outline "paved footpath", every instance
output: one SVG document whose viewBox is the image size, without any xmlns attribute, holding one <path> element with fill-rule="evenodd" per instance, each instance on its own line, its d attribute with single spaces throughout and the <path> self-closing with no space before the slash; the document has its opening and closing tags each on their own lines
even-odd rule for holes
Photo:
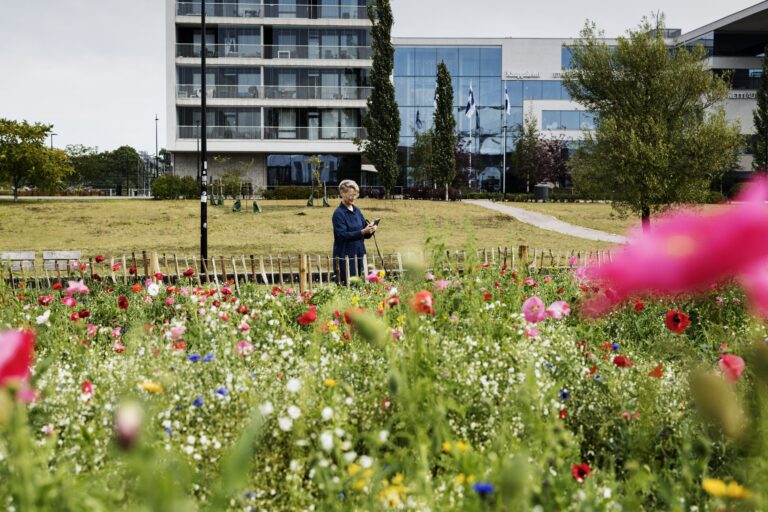
<svg viewBox="0 0 768 512">
<path fill-rule="evenodd" d="M 539 213 L 524 209 L 486 200 L 463 200 L 463 202 L 490 209 L 510 216 L 521 222 L 529 224 L 539 228 L 560 233 L 565 235 L 592 240 L 609 242 L 614 243 L 626 243 L 626 237 L 597 230 L 567 223 L 560 220 L 552 216 Z"/>
</svg>

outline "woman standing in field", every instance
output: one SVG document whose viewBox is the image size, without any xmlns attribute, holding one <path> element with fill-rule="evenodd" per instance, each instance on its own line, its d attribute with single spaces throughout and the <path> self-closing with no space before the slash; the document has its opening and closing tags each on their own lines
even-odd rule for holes
<svg viewBox="0 0 768 512">
<path fill-rule="evenodd" d="M 347 258 L 349 258 L 349 276 L 357 276 L 362 270 L 362 258 L 366 253 L 364 239 L 370 238 L 378 228 L 366 221 L 360 209 L 353 204 L 359 195 L 359 188 L 354 180 L 343 180 L 339 185 L 339 191 L 341 199 L 341 203 L 334 212 L 332 219 L 334 235 L 333 256 L 336 273 L 341 284 L 347 284 Z"/>
</svg>

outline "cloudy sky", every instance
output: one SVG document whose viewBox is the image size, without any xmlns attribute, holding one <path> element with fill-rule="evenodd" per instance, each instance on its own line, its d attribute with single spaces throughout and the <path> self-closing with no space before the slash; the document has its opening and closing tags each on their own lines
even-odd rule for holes
<svg viewBox="0 0 768 512">
<path fill-rule="evenodd" d="M 54 145 L 82 144 L 106 150 L 126 144 L 153 153 L 155 144 L 155 114 L 160 115 L 159 130 L 160 147 L 165 146 L 165 77 L 164 0 L 0 0 L 0 30 L 5 44 L 0 56 L 0 117 L 50 123 L 54 125 Z M 391 0 L 396 21 L 393 35 L 400 37 L 428 36 L 439 37 L 574 37 L 588 17 L 610 36 L 620 35 L 638 23 L 643 16 L 659 11 L 666 13 L 668 26 L 688 31 L 755 4 L 757 0 L 731 0 L 727 2 L 703 2 L 699 0 L 550 0 L 546 2 L 527 0 Z"/>
</svg>

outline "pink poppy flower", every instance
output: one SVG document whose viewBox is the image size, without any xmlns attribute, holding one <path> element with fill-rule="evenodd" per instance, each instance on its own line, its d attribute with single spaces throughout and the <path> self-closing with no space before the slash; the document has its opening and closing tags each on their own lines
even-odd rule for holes
<svg viewBox="0 0 768 512">
<path fill-rule="evenodd" d="M 93 337 L 95 337 L 98 333 L 98 329 L 94 324 L 90 323 L 88 323 L 86 328 L 88 336 Z"/>
<path fill-rule="evenodd" d="M 74 298 L 70 297 L 65 297 L 61 299 L 62 304 L 70 308 L 72 308 L 76 305 L 76 301 Z"/>
<path fill-rule="evenodd" d="M 674 295 L 705 290 L 713 283 L 736 276 L 744 287 L 758 314 L 768 315 L 768 239 L 765 235 L 768 230 L 768 178 L 755 180 L 745 188 L 738 204 L 726 207 L 714 214 L 703 215 L 692 211 L 684 211 L 663 218 L 656 223 L 650 233 L 637 232 L 629 243 L 609 262 L 589 266 L 585 273 L 587 277 L 605 284 L 616 293 L 611 300 L 590 307 L 599 315 L 630 296 L 651 293 Z"/>
<path fill-rule="evenodd" d="M 88 294 L 89 290 L 87 286 L 82 281 L 68 281 L 68 287 L 65 294 L 69 297 L 76 293 L 81 294 Z"/>
<path fill-rule="evenodd" d="M 32 363 L 36 334 L 32 331 L 10 331 L 0 331 L 0 387 L 4 387 L 11 380 L 26 381 L 30 373 L 30 367 Z"/>
<path fill-rule="evenodd" d="M 175 303 L 175 299 L 172 295 L 165 300 L 165 304 L 166 306 L 170 306 L 174 304 Z"/>
<path fill-rule="evenodd" d="M 238 343 L 236 347 L 236 351 L 238 355 L 242 357 L 246 357 L 251 354 L 254 350 L 254 346 L 247 341 L 243 340 Z"/>
<path fill-rule="evenodd" d="M 186 330 L 187 329 L 183 326 L 177 326 L 171 328 L 170 333 L 171 340 L 176 341 L 182 338 Z"/>
<path fill-rule="evenodd" d="M 539 339 L 540 337 L 540 331 L 538 328 L 531 326 L 527 326 L 525 329 L 525 333 L 527 337 L 535 339 Z"/>
<path fill-rule="evenodd" d="M 436 291 L 442 291 L 448 288 L 452 283 L 452 281 L 448 280 L 439 280 L 434 282 Z"/>
<path fill-rule="evenodd" d="M 546 310 L 546 314 L 551 317 L 558 320 L 570 314 L 570 307 L 568 303 L 564 301 L 554 301 Z"/>
<path fill-rule="evenodd" d="M 719 366 L 724 375 L 730 382 L 734 383 L 738 381 L 745 368 L 744 360 L 741 357 L 730 354 L 724 354 L 720 356 Z"/>
<path fill-rule="evenodd" d="M 537 296 L 533 296 L 524 301 L 522 308 L 525 319 L 532 323 L 536 323 L 545 319 L 547 315 L 544 302 Z"/>
</svg>

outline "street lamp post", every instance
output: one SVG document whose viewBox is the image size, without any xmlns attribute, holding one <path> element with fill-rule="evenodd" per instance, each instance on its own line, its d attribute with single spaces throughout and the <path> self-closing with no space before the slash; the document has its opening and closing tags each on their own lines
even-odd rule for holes
<svg viewBox="0 0 768 512">
<path fill-rule="evenodd" d="M 203 265 L 207 267 L 207 125 L 206 120 L 207 116 L 206 105 L 207 88 L 206 79 L 206 0 L 201 0 L 201 84 L 202 88 L 201 103 L 201 165 L 200 170 L 201 182 L 201 257 Z"/>
<path fill-rule="evenodd" d="M 200 122 L 199 119 L 196 123 L 196 139 L 197 147 L 196 151 L 197 163 L 197 174 L 196 178 L 198 183 L 200 182 Z"/>
<path fill-rule="evenodd" d="M 506 199 L 505 198 L 506 190 L 506 164 L 507 142 L 507 130 L 506 115 L 505 117 L 503 127 L 503 152 L 502 175 L 502 200 Z"/>
<path fill-rule="evenodd" d="M 53 149 L 53 137 L 57 135 L 57 133 L 51 133 L 50 136 L 50 149 Z"/>
<path fill-rule="evenodd" d="M 159 176 L 158 155 L 158 117 L 156 113 L 155 122 L 155 140 L 156 144 L 155 159 L 155 177 Z"/>
</svg>

